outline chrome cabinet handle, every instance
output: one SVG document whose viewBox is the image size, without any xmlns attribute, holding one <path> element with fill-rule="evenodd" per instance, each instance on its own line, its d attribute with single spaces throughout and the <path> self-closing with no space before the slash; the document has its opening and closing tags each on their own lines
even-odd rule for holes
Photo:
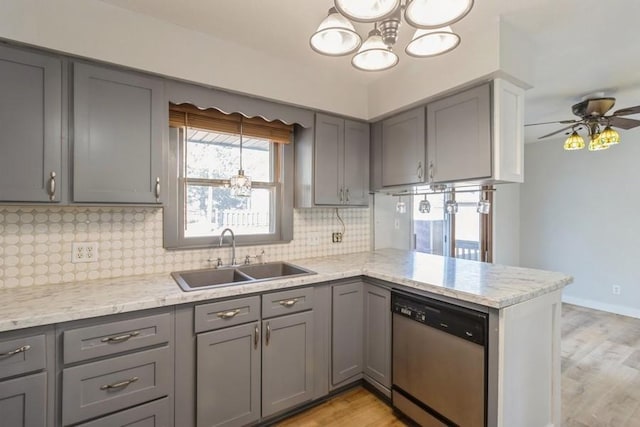
<svg viewBox="0 0 640 427">
<path fill-rule="evenodd" d="M 279 302 L 280 304 L 281 305 L 288 308 L 294 306 L 298 301 L 297 297 L 293 299 L 287 300 L 283 300 Z"/>
<path fill-rule="evenodd" d="M 139 378 L 135 376 L 125 380 L 115 383 L 102 385 L 100 388 L 102 390 L 108 390 L 122 388 L 127 386 L 139 380 Z"/>
<path fill-rule="evenodd" d="M 418 180 L 422 180 L 423 178 L 422 162 L 420 161 L 418 162 L 417 171 L 416 169 Z"/>
<path fill-rule="evenodd" d="M 257 349 L 259 341 L 259 329 L 257 325 L 255 325 L 254 332 L 254 349 Z"/>
<path fill-rule="evenodd" d="M 434 165 L 433 161 L 430 161 L 429 166 L 429 180 L 432 181 L 433 181 L 434 177 Z"/>
<path fill-rule="evenodd" d="M 161 189 L 160 182 L 160 177 L 157 177 L 156 180 L 155 187 L 155 191 L 156 201 L 159 202 L 160 200 L 160 193 Z"/>
<path fill-rule="evenodd" d="M 269 322 L 267 322 L 266 329 L 266 340 L 265 345 L 268 346 L 269 344 L 271 333 L 271 328 Z"/>
<path fill-rule="evenodd" d="M 240 311 L 240 309 L 235 309 L 235 310 L 224 312 L 217 313 L 217 316 L 222 319 L 229 319 L 235 317 Z"/>
<path fill-rule="evenodd" d="M 20 347 L 8 352 L 2 353 L 0 353 L 0 357 L 6 357 L 25 352 L 31 349 L 31 345 L 24 345 Z"/>
<path fill-rule="evenodd" d="M 343 190 L 342 186 L 339 190 L 339 199 L 340 203 L 343 203 L 344 199 Z"/>
<path fill-rule="evenodd" d="M 101 342 L 108 342 L 113 343 L 122 342 L 139 335 L 141 333 L 138 331 L 133 331 L 133 332 L 126 334 L 116 336 L 106 337 L 101 339 Z"/>
<path fill-rule="evenodd" d="M 350 200 L 350 195 L 349 188 L 346 188 L 346 202 L 349 202 Z"/>
<path fill-rule="evenodd" d="M 52 171 L 51 173 L 50 171 L 50 176 L 48 185 L 49 199 L 51 201 L 55 200 L 56 185 L 56 181 L 55 179 L 57 175 L 56 172 Z"/>
</svg>

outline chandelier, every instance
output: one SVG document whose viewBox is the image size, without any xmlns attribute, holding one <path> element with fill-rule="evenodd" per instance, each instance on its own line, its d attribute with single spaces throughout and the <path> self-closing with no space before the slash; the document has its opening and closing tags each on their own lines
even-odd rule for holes
<svg viewBox="0 0 640 427">
<path fill-rule="evenodd" d="M 398 38 L 398 32 L 402 18 L 416 30 L 411 41 L 405 48 L 405 52 L 411 56 L 421 58 L 436 56 L 454 50 L 460 44 L 460 36 L 452 31 L 450 25 L 464 18 L 473 6 L 475 0 L 336 0 L 326 16 L 310 39 L 311 48 L 318 53 L 330 56 L 342 56 L 354 53 L 351 63 L 355 68 L 365 71 L 381 71 L 394 67 L 399 61 L 399 56 L 392 50 Z M 373 23 L 373 27 L 364 43 L 351 22 Z"/>
</svg>

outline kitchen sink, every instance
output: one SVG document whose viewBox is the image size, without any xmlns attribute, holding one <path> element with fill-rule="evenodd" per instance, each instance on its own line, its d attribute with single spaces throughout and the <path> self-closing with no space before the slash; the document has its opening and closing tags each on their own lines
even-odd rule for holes
<svg viewBox="0 0 640 427">
<path fill-rule="evenodd" d="M 274 262 L 270 263 L 211 269 L 194 270 L 178 272 L 172 272 L 171 275 L 183 291 L 191 291 L 243 284 L 247 284 L 272 280 L 288 277 L 294 277 L 315 274 L 314 272 L 292 264 L 284 262 Z"/>
</svg>

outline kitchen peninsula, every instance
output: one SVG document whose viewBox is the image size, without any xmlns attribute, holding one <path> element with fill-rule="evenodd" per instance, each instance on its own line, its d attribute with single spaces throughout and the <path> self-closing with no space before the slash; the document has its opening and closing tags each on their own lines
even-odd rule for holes
<svg viewBox="0 0 640 427">
<path fill-rule="evenodd" d="M 294 264 L 318 273 L 294 278 L 235 285 L 193 292 L 183 292 L 168 274 L 140 276 L 87 282 L 5 289 L 0 291 L 0 352 L 4 352 L 7 336 L 15 344 L 31 330 L 46 336 L 47 344 L 38 350 L 47 353 L 47 362 L 39 375 L 48 374 L 49 383 L 60 377 L 52 372 L 62 372 L 62 394 L 80 367 L 75 361 L 96 357 L 99 361 L 87 365 L 97 365 L 107 361 L 95 342 L 79 343 L 80 357 L 71 356 L 67 337 L 86 324 L 95 329 L 94 318 L 101 317 L 102 324 L 126 323 L 133 316 L 148 312 L 163 322 L 166 337 L 148 345 L 154 348 L 145 352 L 170 352 L 176 371 L 171 373 L 161 398 L 171 402 L 168 417 L 174 417 L 176 425 L 194 424 L 195 414 L 193 399 L 201 390 L 194 391 L 194 326 L 199 333 L 198 309 L 202 307 L 221 303 L 262 296 L 262 318 L 269 319 L 266 312 L 283 308 L 268 306 L 266 296 L 279 294 L 285 302 L 293 290 L 308 289 L 307 302 L 313 306 L 309 330 L 313 331 L 315 370 L 309 374 L 313 384 L 304 403 L 319 399 L 346 383 L 330 380 L 331 362 L 336 363 L 335 340 L 332 341 L 332 303 L 336 305 L 336 294 L 331 287 L 344 282 L 352 286 L 356 281 L 387 290 L 396 289 L 485 313 L 488 319 L 487 406 L 487 426 L 560 426 L 560 297 L 562 288 L 573 280 L 570 276 L 558 273 L 481 263 L 412 252 L 389 249 L 336 256 L 295 260 Z M 82 408 L 67 409 L 65 397 L 58 396 L 60 387 L 48 387 L 49 411 L 57 406 L 52 401 L 64 400 L 62 414 L 49 415 L 56 423 L 71 424 L 115 412 L 115 406 L 100 413 Z M 259 329 L 255 326 L 256 335 L 248 335 L 258 349 Z M 368 379 L 361 366 L 355 379 Z M 122 412 L 132 411 L 159 401 L 155 400 Z M 175 340 L 174 346 L 161 347 L 157 345 Z M 248 311 L 240 313 L 251 315 L 252 303 L 247 301 Z M 367 317 L 364 328 L 374 320 Z M 287 412 L 275 410 L 268 416 Z M 263 420 L 267 418 L 263 399 Z M 130 339 L 116 336 L 113 341 Z"/>
</svg>

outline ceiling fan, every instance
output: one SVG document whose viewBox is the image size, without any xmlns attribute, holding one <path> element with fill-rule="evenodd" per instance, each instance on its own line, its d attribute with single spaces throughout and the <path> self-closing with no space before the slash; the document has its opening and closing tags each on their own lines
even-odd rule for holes
<svg viewBox="0 0 640 427">
<path fill-rule="evenodd" d="M 606 149 L 620 142 L 620 136 L 613 128 L 630 129 L 640 126 L 640 120 L 621 117 L 640 113 L 640 105 L 632 107 L 620 109 L 607 116 L 606 113 L 615 105 L 615 98 L 611 97 L 595 96 L 589 97 L 572 106 L 572 112 L 580 119 L 574 119 L 528 124 L 524 126 L 532 126 L 555 123 L 567 125 L 567 126 L 538 138 L 543 139 L 564 132 L 569 135 L 564 145 L 564 150 L 577 150 L 585 147 L 584 139 L 578 134 L 578 130 L 586 130 L 590 139 L 589 150 L 594 151 Z"/>
</svg>

